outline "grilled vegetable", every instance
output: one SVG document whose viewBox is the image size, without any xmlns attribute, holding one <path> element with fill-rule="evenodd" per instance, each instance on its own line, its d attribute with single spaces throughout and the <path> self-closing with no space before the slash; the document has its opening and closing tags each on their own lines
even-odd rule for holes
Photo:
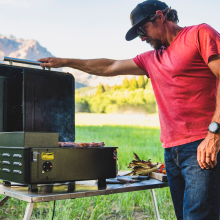
<svg viewBox="0 0 220 220">
<path fill-rule="evenodd" d="M 157 171 L 163 164 L 164 163 L 159 163 L 155 164 L 151 162 L 151 159 L 147 160 L 149 161 L 141 160 L 137 154 L 133 152 L 135 160 L 132 161 L 128 166 L 128 168 L 132 169 L 132 172 L 128 173 L 127 176 L 137 175 L 141 176 L 145 176 L 152 172 Z M 162 170 L 161 171 L 162 173 Z"/>
<path fill-rule="evenodd" d="M 128 168 L 132 169 L 136 167 L 142 167 L 149 168 L 150 170 L 151 166 L 145 161 L 134 161 L 133 159 L 132 164 L 131 162 L 128 166 Z"/>
<path fill-rule="evenodd" d="M 140 161 L 140 159 L 137 154 L 133 152 L 134 156 L 134 158 L 137 160 L 135 161 Z"/>
</svg>

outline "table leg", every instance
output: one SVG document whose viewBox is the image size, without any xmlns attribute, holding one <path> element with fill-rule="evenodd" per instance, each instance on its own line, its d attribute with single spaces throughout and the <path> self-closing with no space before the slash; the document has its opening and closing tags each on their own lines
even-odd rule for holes
<svg viewBox="0 0 220 220">
<path fill-rule="evenodd" d="M 30 220 L 32 214 L 34 203 L 28 203 L 26 209 L 25 214 L 23 220 Z"/>
<path fill-rule="evenodd" d="M 156 220 L 163 220 L 161 219 L 160 218 L 158 208 L 155 194 L 154 189 L 150 189 L 152 201 L 154 209 L 155 217 Z"/>
<path fill-rule="evenodd" d="M 6 203 L 4 202 L 7 202 L 10 197 L 9 196 L 5 196 L 0 202 L 0 206 L 2 206 Z"/>
</svg>

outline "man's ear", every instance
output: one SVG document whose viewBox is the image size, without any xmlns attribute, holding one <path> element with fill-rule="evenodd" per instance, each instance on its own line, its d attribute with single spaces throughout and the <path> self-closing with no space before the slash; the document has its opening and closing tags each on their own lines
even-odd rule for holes
<svg viewBox="0 0 220 220">
<path fill-rule="evenodd" d="M 155 14 L 160 15 L 160 17 L 158 16 L 161 20 L 161 23 L 164 23 L 165 22 L 165 18 L 163 12 L 159 10 L 155 12 L 157 13 Z"/>
</svg>

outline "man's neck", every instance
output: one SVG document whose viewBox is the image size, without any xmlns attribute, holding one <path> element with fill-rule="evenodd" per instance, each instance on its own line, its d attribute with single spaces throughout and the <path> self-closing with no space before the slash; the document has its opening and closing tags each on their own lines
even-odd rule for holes
<svg viewBox="0 0 220 220">
<path fill-rule="evenodd" d="M 170 21 L 167 21 L 166 26 L 166 38 L 164 46 L 167 47 L 172 43 L 175 38 L 180 32 L 183 28 L 174 23 Z"/>
</svg>

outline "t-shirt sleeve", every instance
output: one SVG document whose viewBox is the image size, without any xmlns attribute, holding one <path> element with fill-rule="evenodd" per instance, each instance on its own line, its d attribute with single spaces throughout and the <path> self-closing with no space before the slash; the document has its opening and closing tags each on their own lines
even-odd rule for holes
<svg viewBox="0 0 220 220">
<path fill-rule="evenodd" d="M 206 24 L 203 24 L 199 26 L 198 31 L 198 48 L 201 55 L 206 64 L 208 64 L 208 63 L 210 56 L 215 55 L 219 55 L 220 53 L 220 34 L 214 29 L 210 26 Z"/>
<path fill-rule="evenodd" d="M 148 73 L 148 69 L 147 71 L 148 64 L 147 63 L 149 62 L 150 58 L 150 52 L 147 52 L 143 53 L 139 55 L 138 55 L 134 58 L 133 59 L 133 60 L 139 68 L 140 68 L 146 72 L 146 75 L 149 79 L 150 77 Z"/>
</svg>

